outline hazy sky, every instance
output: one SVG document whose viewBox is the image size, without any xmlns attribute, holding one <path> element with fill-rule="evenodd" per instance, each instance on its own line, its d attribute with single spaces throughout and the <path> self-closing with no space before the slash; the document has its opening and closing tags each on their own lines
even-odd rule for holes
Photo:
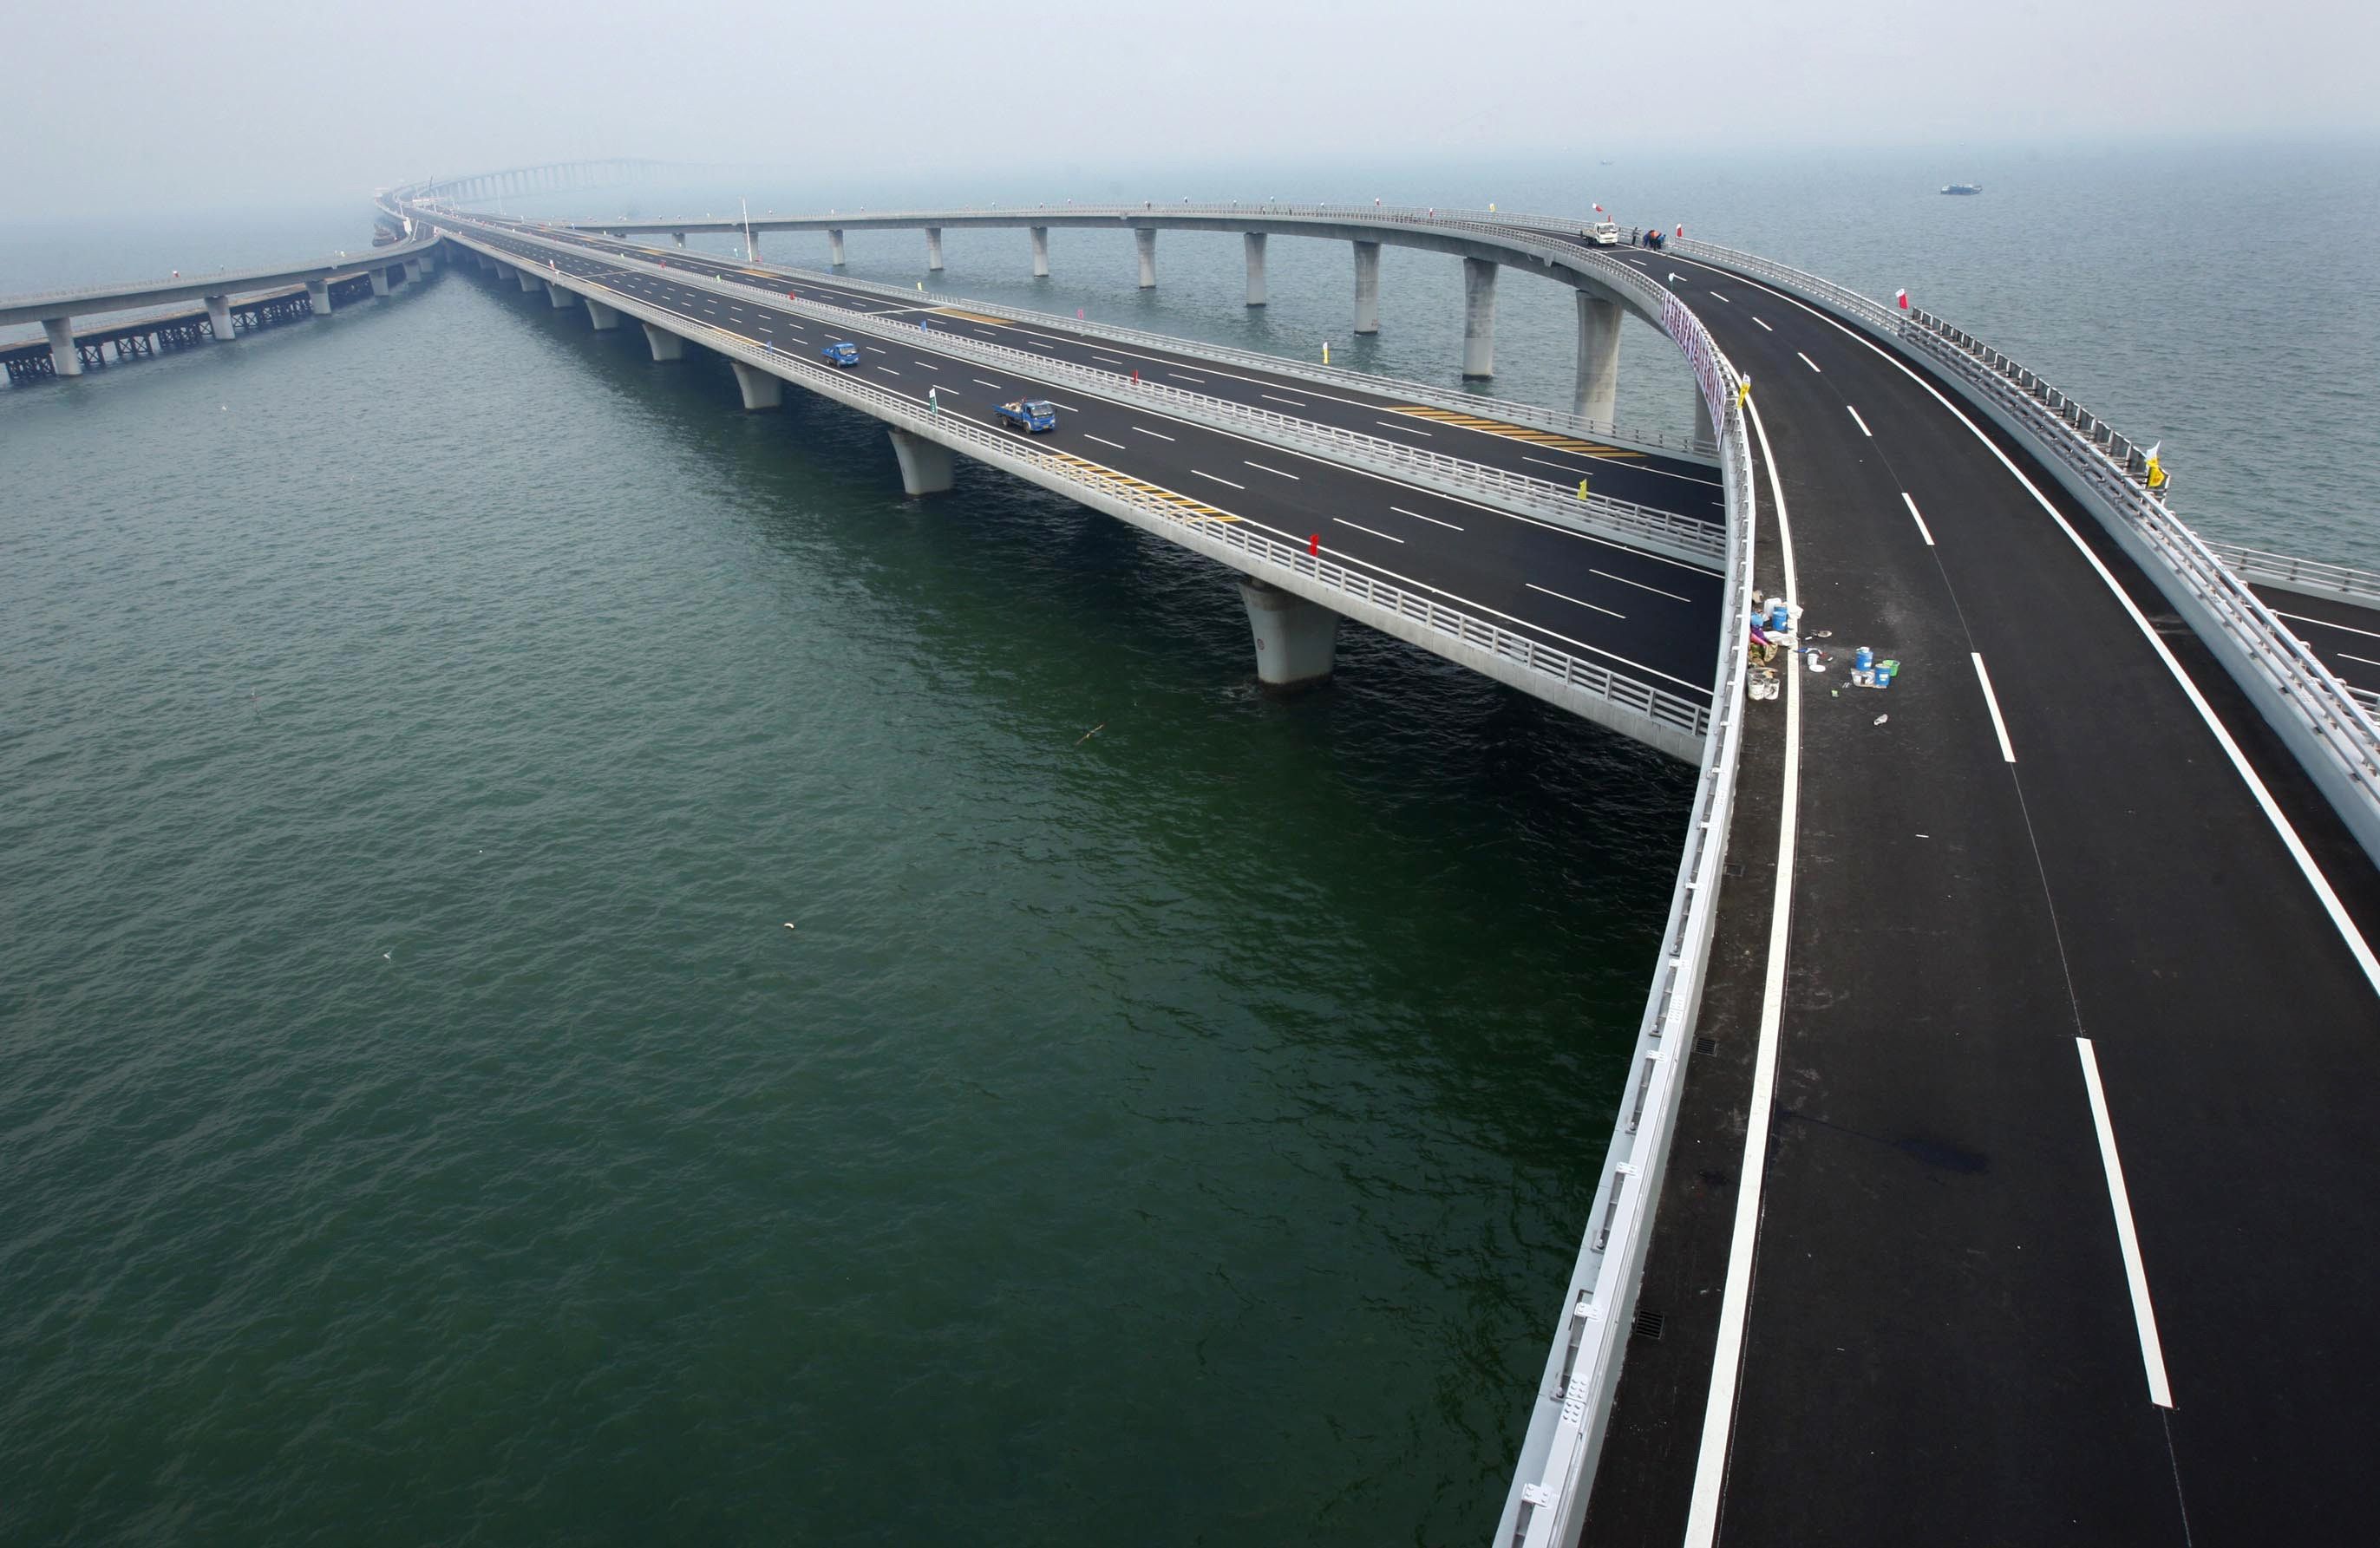
<svg viewBox="0 0 2380 1548">
<path fill-rule="evenodd" d="M 1969 146 L 2173 135 L 2373 135 L 2380 130 L 2380 6 L 2360 0 L 1987 0 L 1914 6 L 1840 0 L 1706 0 L 1682 5 L 1418 0 L 998 0 L 822 3 L 819 0 L 396 0 L 370 6 L 279 0 L 94 0 L 14 7 L 10 109 L 0 120 L 0 220 L 79 215 L 113 205 L 294 204 L 419 175 L 598 154 L 829 165 L 849 176 L 1003 165 L 1012 183 L 1039 165 L 1053 197 L 1087 173 L 1191 165 L 1325 164 L 1340 159 L 1623 154 L 1754 145 Z"/>
</svg>

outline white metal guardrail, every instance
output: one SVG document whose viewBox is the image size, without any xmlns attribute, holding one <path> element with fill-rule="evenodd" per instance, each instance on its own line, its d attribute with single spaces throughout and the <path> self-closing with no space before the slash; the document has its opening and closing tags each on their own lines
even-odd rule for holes
<svg viewBox="0 0 2380 1548">
<path fill-rule="evenodd" d="M 1616 1389 L 1666 1167 L 1712 938 L 1735 792 L 1746 698 L 1755 503 L 1741 379 L 1688 308 L 1678 303 L 1668 313 L 1672 336 L 1696 368 L 1719 435 L 1730 538 L 1714 712 L 1656 973 L 1584 1240 L 1575 1263 L 1493 1548 L 1567 1548 L 1580 1529 Z M 1665 293 L 1638 277 L 1641 300 L 1668 300 Z"/>
<path fill-rule="evenodd" d="M 1963 386 L 2061 465 L 2068 487 L 2112 514 L 2137 552 L 2167 595 L 2191 620 L 2277 730 L 2304 738 L 2297 752 L 2366 848 L 2380 858 L 2380 726 L 2365 696 L 2350 692 L 2253 592 L 2240 574 L 2146 487 L 2145 458 L 2137 447 L 2067 394 L 1982 341 L 1924 310 L 1900 311 L 1828 281 L 1768 260 L 1696 241 L 1677 244 L 1680 253 L 1779 284 L 1898 343 Z"/>
<path fill-rule="evenodd" d="M 639 297 L 586 276 L 550 272 L 546 278 L 735 359 L 850 405 L 885 422 L 992 464 L 1029 474 L 1036 481 L 1096 505 L 1130 506 L 1149 525 L 1196 535 L 1202 546 L 1218 545 L 1246 561 L 1236 566 L 1262 579 L 1274 573 L 1297 576 L 1356 603 L 1369 604 L 1466 646 L 1706 743 L 1714 718 L 1709 706 L 1642 682 L 1586 656 L 1550 647 L 1428 595 L 1400 587 L 1236 523 L 1198 516 L 1126 481 L 1087 474 L 1089 465 L 953 413 L 933 413 L 909 396 L 801 355 L 770 350 L 734 333 L 650 305 Z M 503 261 L 516 262 L 518 255 L 451 229 L 448 234 Z"/>
<path fill-rule="evenodd" d="M 2216 539 L 2204 539 L 2205 546 L 2235 572 L 2286 587 L 2294 587 L 2357 599 L 2367 599 L 2380 606 L 2380 573 L 2324 562 L 2295 557 Z"/>
<path fill-rule="evenodd" d="M 1717 570 L 1725 562 L 1724 532 L 1706 521 L 1591 492 L 1585 500 L 1565 486 L 1378 437 L 1121 374 L 965 335 L 946 328 L 931 333 L 936 350 L 1072 386 L 1116 403 L 1147 403 L 1181 417 L 1293 450 L 1310 452 L 1460 498 L 1475 500 Z M 856 334 L 893 342 L 916 337 L 918 330 L 877 315 L 801 297 L 770 294 L 767 305 Z M 750 287 L 627 254 L 597 255 L 608 261 L 637 265 L 735 302 L 758 301 Z M 588 257 L 589 249 L 512 228 L 501 236 L 565 256 Z"/>
<path fill-rule="evenodd" d="M 1029 326 L 1054 326 L 1130 345 L 1196 358 L 1219 361 L 1359 392 L 1370 397 L 1402 396 L 1415 403 L 1631 449 L 1658 451 L 1697 462 L 1714 462 L 1707 446 L 1684 437 L 1630 428 L 1563 411 L 1330 366 L 1325 366 L 1201 340 L 1189 340 L 1107 322 L 1058 317 L 1004 304 L 968 299 L 943 304 Z M 887 299 L 916 303 L 916 292 L 836 274 L 830 283 Z M 581 235 L 600 235 L 608 229 L 596 222 L 574 222 L 570 227 Z M 735 261 L 706 254 L 717 262 Z"/>
</svg>

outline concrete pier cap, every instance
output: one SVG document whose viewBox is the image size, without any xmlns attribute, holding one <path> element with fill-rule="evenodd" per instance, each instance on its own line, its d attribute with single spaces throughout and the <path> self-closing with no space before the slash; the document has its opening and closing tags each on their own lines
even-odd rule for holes
<svg viewBox="0 0 2380 1548">
<path fill-rule="evenodd" d="M 743 408 L 747 411 L 773 410 L 781 407 L 783 383 L 780 378 L 741 360 L 730 360 L 741 393 Z"/>
<path fill-rule="evenodd" d="M 615 331 L 618 327 L 621 315 L 619 311 L 598 301 L 590 296 L 584 298 L 594 331 Z"/>
<path fill-rule="evenodd" d="M 1325 683 L 1335 671 L 1335 644 L 1339 615 L 1321 606 L 1252 577 L 1242 576 L 1238 583 L 1256 644 L 1258 682 L 1270 693 L 1293 693 Z"/>
<path fill-rule="evenodd" d="M 683 358 L 686 342 L 681 336 L 649 322 L 642 324 L 653 361 L 674 361 Z"/>
<path fill-rule="evenodd" d="M 579 297 L 576 292 L 552 280 L 547 280 L 546 284 L 551 305 L 554 309 L 565 309 L 577 304 Z"/>
</svg>

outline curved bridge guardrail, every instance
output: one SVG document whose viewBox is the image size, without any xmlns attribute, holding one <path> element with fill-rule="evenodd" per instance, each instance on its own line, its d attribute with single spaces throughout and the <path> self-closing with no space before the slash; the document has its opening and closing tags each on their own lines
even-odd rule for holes
<svg viewBox="0 0 2380 1548">
<path fill-rule="evenodd" d="M 1564 1548 L 1577 1537 L 1616 1390 L 1669 1154 L 1712 939 L 1732 810 L 1745 711 L 1749 646 L 1745 628 L 1753 593 L 1755 502 L 1741 378 L 1689 309 L 1630 270 L 1641 300 L 1666 303 L 1668 331 L 1694 367 L 1719 436 L 1729 522 L 1725 595 L 1711 733 L 1707 738 L 1669 918 L 1613 1132 L 1503 1513 L 1492 1542 L 1495 1548 Z"/>
<path fill-rule="evenodd" d="M 2380 574 L 2340 564 L 2289 556 L 2216 539 L 2204 539 L 2206 548 L 2238 574 L 2266 579 L 2274 584 L 2371 601 L 2380 606 Z"/>
<path fill-rule="evenodd" d="M 1089 474 L 1092 466 L 952 414 L 934 414 L 906 396 L 798 355 L 771 351 L 736 334 L 649 305 L 634 296 L 582 276 L 556 272 L 546 278 L 611 308 L 696 341 L 720 354 L 857 408 L 894 427 L 1023 476 L 1046 487 L 1181 540 L 1250 574 L 1324 601 L 1359 621 L 1386 628 L 1390 619 L 1419 625 L 1428 638 L 1445 637 L 1585 696 L 1599 699 L 1706 744 L 1713 720 L 1711 707 L 1644 683 L 1585 657 L 1547 646 L 1427 595 L 1376 579 L 1367 574 L 1230 523 L 1195 516 L 1123 480 Z M 503 261 L 516 262 L 517 255 L 474 247 Z M 1388 628 L 1401 637 L 1415 638 L 1414 631 Z M 449 237 L 471 245 L 468 236 L 448 231 Z"/>
<path fill-rule="evenodd" d="M 1992 417 L 2037 449 L 2064 487 L 2089 506 L 2207 644 L 2313 776 L 2367 852 L 2380 861 L 2380 721 L 2263 602 L 2236 571 L 2145 486 L 2145 458 L 2131 442 L 2067 395 L 1996 349 L 1924 310 L 1898 311 L 1844 287 L 1769 260 L 1694 240 L 1673 244 L 1681 254 L 1774 283 L 1863 325 L 1951 378 Z"/>
<path fill-rule="evenodd" d="M 1057 317 L 1016 307 L 969 298 L 962 303 L 967 310 L 1030 326 L 1056 325 L 1125 344 L 1178 354 L 1189 349 L 1196 356 L 1276 373 L 1285 370 L 1312 381 L 1340 386 L 1372 396 L 1408 395 L 1415 402 L 1630 449 L 1653 450 L 1691 460 L 1712 462 L 1709 446 L 1686 437 L 1620 426 L 1560 410 L 1281 357 L 1203 340 L 1186 340 L 1103 321 Z M 839 274 L 832 277 L 835 285 L 915 304 L 915 292 Z M 612 229 L 595 222 L 572 222 L 568 229 L 602 235 Z"/>
<path fill-rule="evenodd" d="M 1312 451 L 1462 498 L 1476 500 L 1716 570 L 1725 560 L 1725 535 L 1708 522 L 1606 496 L 1579 497 L 1575 490 L 1538 478 L 1373 436 L 1171 386 L 1130 380 L 1117 373 L 941 330 L 933 333 L 936 349 L 1001 368 L 1022 369 L 1047 381 L 1062 381 L 1111 402 L 1148 402 L 1186 418 L 1293 450 Z M 790 296 L 771 296 L 768 304 L 849 332 L 892 341 L 913 335 L 913 330 L 876 315 Z M 675 283 L 691 284 L 735 302 L 750 299 L 750 287 L 616 254 L 613 260 L 662 269 Z M 574 257 L 585 250 L 512 228 L 506 235 Z"/>
</svg>

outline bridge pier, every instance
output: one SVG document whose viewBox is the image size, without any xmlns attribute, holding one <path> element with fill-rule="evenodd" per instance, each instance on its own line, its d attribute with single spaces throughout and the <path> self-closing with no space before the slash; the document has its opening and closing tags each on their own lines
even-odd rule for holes
<svg viewBox="0 0 2380 1548">
<path fill-rule="evenodd" d="M 324 280 L 308 280 L 306 285 L 311 309 L 317 318 L 326 318 L 331 315 L 333 308 L 328 282 Z"/>
<path fill-rule="evenodd" d="M 903 429 L 892 428 L 889 432 L 899 464 L 905 494 L 916 497 L 952 490 L 953 479 L 953 454 L 947 447 Z"/>
<path fill-rule="evenodd" d="M 845 266 L 844 235 L 842 229 L 829 227 L 831 266 L 839 268 Z"/>
<path fill-rule="evenodd" d="M 1466 379 L 1493 377 L 1495 287 L 1499 265 L 1492 261 L 1464 257 L 1463 260 L 1465 301 L 1463 353 L 1462 373 Z"/>
<path fill-rule="evenodd" d="M 576 305 L 579 298 L 577 293 L 552 280 L 544 283 L 550 297 L 550 304 L 553 309 L 565 309 Z"/>
<path fill-rule="evenodd" d="M 683 358 L 686 342 L 681 336 L 658 327 L 650 322 L 642 324 L 654 362 L 674 361 Z"/>
<path fill-rule="evenodd" d="M 1138 260 L 1138 288 L 1144 289 L 1154 288 L 1156 284 L 1155 252 L 1157 232 L 1154 227 L 1137 227 L 1135 232 Z"/>
<path fill-rule="evenodd" d="M 409 259 L 404 263 L 405 283 L 409 286 L 417 285 L 421 283 L 425 275 L 424 266 L 419 259 Z"/>
<path fill-rule="evenodd" d="M 1380 248 L 1379 242 L 1357 240 L 1353 243 L 1354 260 L 1354 334 L 1377 334 L 1378 331 L 1378 280 Z"/>
<path fill-rule="evenodd" d="M 1048 243 L 1049 228 L 1045 226 L 1030 227 L 1033 275 L 1037 278 L 1047 278 L 1050 274 Z"/>
<path fill-rule="evenodd" d="M 1258 232 L 1244 233 L 1246 273 L 1246 307 L 1259 307 L 1268 305 L 1266 269 L 1266 234 Z"/>
<path fill-rule="evenodd" d="M 370 271 L 370 278 L 372 293 L 375 297 L 386 297 L 392 294 L 393 287 L 390 276 L 391 267 L 379 267 Z"/>
<path fill-rule="evenodd" d="M 1258 682 L 1268 690 L 1285 694 L 1327 683 L 1335 669 L 1335 646 L 1338 613 L 1252 577 L 1242 576 L 1238 585 L 1256 643 Z"/>
<path fill-rule="evenodd" d="M 54 371 L 59 376 L 79 376 L 84 371 L 81 358 L 74 340 L 72 317 L 42 320 L 42 326 L 49 344 Z"/>
<path fill-rule="evenodd" d="M 747 262 L 756 264 L 760 262 L 759 233 L 747 225 L 745 232 L 747 242 Z"/>
<path fill-rule="evenodd" d="M 218 343 L 230 343 L 235 334 L 236 326 L 226 296 L 210 296 L 202 298 L 214 337 Z"/>
<path fill-rule="evenodd" d="M 520 290 L 524 293 L 533 293 L 541 283 L 532 271 L 525 266 L 516 270 L 516 276 Z"/>
<path fill-rule="evenodd" d="M 1575 294 L 1578 313 L 1576 411 L 1582 417 L 1605 425 L 1616 423 L 1616 388 L 1622 313 L 1619 305 L 1579 289 Z"/>
<path fill-rule="evenodd" d="M 671 236 L 675 246 L 680 248 L 686 248 L 686 234 L 682 231 L 672 231 Z"/>
<path fill-rule="evenodd" d="M 741 361 L 730 359 L 741 393 L 744 410 L 750 411 L 776 409 L 781 406 L 783 383 L 780 378 Z"/>
<path fill-rule="evenodd" d="M 944 270 L 941 227 L 926 227 L 928 259 L 927 267 L 929 272 L 939 272 Z"/>
<path fill-rule="evenodd" d="M 605 305 L 588 296 L 583 298 L 590 318 L 591 324 L 594 331 L 615 331 L 618 327 L 621 314 L 617 309 Z"/>
</svg>

